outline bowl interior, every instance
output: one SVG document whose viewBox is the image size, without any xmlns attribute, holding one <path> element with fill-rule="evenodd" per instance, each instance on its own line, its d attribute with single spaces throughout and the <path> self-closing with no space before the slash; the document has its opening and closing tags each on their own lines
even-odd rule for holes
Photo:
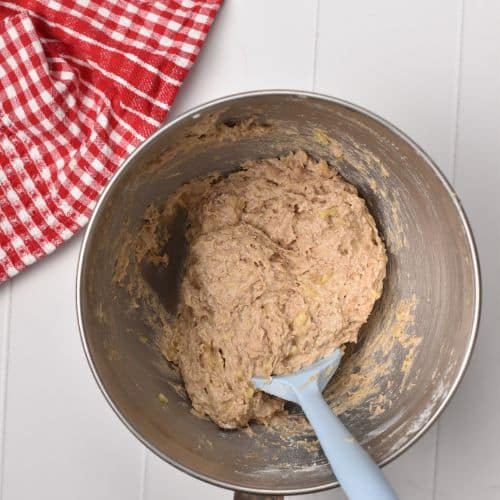
<svg viewBox="0 0 500 500">
<path fill-rule="evenodd" d="M 253 491 L 289 493 L 311 491 L 331 486 L 335 480 L 314 438 L 295 408 L 283 431 L 256 425 L 249 431 L 222 431 L 210 422 L 193 415 L 176 370 L 167 364 L 153 345 L 154 328 L 144 323 L 145 307 L 131 308 L 128 293 L 112 283 L 115 262 L 127 231 L 138 230 L 147 205 L 162 202 L 182 183 L 215 170 L 230 172 L 245 160 L 276 156 L 302 148 L 315 157 L 325 159 L 358 188 L 375 217 L 389 253 L 388 273 L 383 294 L 361 334 L 359 343 L 349 351 L 326 392 L 330 405 L 380 464 L 386 462 L 408 446 L 428 427 L 450 397 L 465 367 L 472 346 L 478 311 L 478 278 L 473 244 L 457 201 L 427 157 L 392 127 L 345 103 L 319 97 L 284 93 L 245 95 L 212 103 L 166 126 L 128 159 L 104 194 L 88 228 L 80 261 L 79 312 L 84 342 L 97 379 L 112 405 L 131 429 L 159 455 L 178 466 L 216 484 Z M 168 301 L 172 293 L 159 272 L 151 281 L 162 301 Z M 158 399 L 160 392 L 168 397 L 168 405 Z"/>
</svg>

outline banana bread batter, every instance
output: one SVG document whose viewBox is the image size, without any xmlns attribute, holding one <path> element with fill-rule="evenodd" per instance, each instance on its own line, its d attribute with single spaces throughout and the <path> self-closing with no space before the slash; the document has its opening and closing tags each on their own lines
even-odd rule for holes
<svg viewBox="0 0 500 500">
<path fill-rule="evenodd" d="M 224 428 L 243 427 L 252 420 L 265 421 L 283 408 L 283 401 L 253 390 L 250 377 L 289 373 L 310 364 L 347 342 L 356 342 L 358 332 L 381 294 L 386 267 L 386 252 L 373 219 L 354 187 L 345 181 L 323 161 L 317 162 L 300 151 L 284 157 L 245 163 L 240 170 L 226 177 L 216 176 L 190 182 L 179 189 L 156 214 L 158 218 L 170 217 L 181 208 L 186 210 L 188 222 L 186 237 L 189 249 L 183 276 L 177 315 L 165 331 L 160 343 L 164 355 L 179 366 L 194 409 Z M 135 253 L 168 266 L 168 255 L 161 255 L 158 239 L 169 239 L 150 213 L 144 234 L 137 236 L 147 250 Z"/>
</svg>

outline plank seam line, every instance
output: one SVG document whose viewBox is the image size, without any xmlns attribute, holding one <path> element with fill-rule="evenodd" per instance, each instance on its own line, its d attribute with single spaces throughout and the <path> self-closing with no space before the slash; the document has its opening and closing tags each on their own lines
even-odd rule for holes
<svg viewBox="0 0 500 500">
<path fill-rule="evenodd" d="M 0 395 L 1 399 L 0 404 L 0 499 L 3 499 L 4 483 L 5 453 L 7 406 L 7 385 L 9 361 L 11 315 L 12 293 L 12 283 L 8 282 L 5 286 L 7 287 L 7 292 L 6 303 L 4 307 L 4 314 L 2 348 L 2 355 L 0 361 Z"/>
<path fill-rule="evenodd" d="M 457 165 L 458 143 L 460 116 L 461 97 L 462 85 L 463 55 L 464 35 L 464 22 L 465 0 L 460 1 L 458 24 L 458 38 L 456 58 L 456 73 L 455 98 L 456 105 L 454 115 L 454 127 L 452 141 L 452 174 L 451 179 L 453 187 L 455 187 Z"/>
<path fill-rule="evenodd" d="M 140 464 L 141 469 L 140 474 L 139 494 L 139 498 L 140 500 L 144 500 L 145 496 L 146 473 L 147 465 L 147 450 L 145 446 L 143 446 L 141 461 L 141 466 Z"/>
<path fill-rule="evenodd" d="M 456 62 L 455 96 L 454 125 L 452 131 L 452 154 L 451 177 L 451 182 L 454 188 L 456 183 L 457 157 L 461 99 L 462 79 L 464 34 L 465 0 L 461 0 L 458 8 L 457 37 Z M 438 475 L 439 463 L 439 447 L 440 423 L 438 419 L 436 426 L 436 436 L 434 460 L 434 469 L 433 482 L 432 499 L 436 500 L 437 496 Z"/>
<path fill-rule="evenodd" d="M 320 0 L 316 0 L 315 19 L 315 33 L 313 49 L 313 56 L 312 79 L 312 89 L 314 92 L 316 88 L 317 68 L 317 63 L 318 59 L 317 55 L 318 51 L 319 29 L 319 20 Z"/>
</svg>

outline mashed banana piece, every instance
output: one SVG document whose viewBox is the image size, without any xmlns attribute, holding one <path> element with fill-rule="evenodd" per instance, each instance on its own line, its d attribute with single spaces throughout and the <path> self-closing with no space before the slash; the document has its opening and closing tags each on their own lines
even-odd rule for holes
<svg viewBox="0 0 500 500">
<path fill-rule="evenodd" d="M 317 162 L 300 151 L 285 157 L 245 163 L 241 170 L 226 176 L 194 181 L 183 186 L 167 202 L 164 213 L 173 213 L 179 205 L 187 209 L 189 226 L 186 236 L 189 248 L 181 289 L 181 297 L 177 316 L 165 333 L 162 344 L 165 356 L 179 366 L 194 409 L 209 416 L 221 428 L 245 427 L 251 420 L 265 421 L 283 408 L 283 401 L 253 390 L 250 377 L 289 373 L 310 364 L 348 342 L 355 342 L 360 328 L 367 319 L 375 302 L 381 294 L 386 267 L 386 252 L 373 219 L 354 187 L 345 181 L 323 161 Z"/>
</svg>

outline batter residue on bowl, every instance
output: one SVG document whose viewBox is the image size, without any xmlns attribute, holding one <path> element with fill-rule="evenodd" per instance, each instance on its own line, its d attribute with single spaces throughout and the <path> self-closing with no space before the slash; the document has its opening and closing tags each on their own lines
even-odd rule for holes
<svg viewBox="0 0 500 500">
<path fill-rule="evenodd" d="M 301 151 L 282 157 L 244 163 L 240 170 L 225 177 L 216 174 L 183 185 L 159 208 L 151 206 L 145 215 L 145 222 L 138 234 L 131 236 L 117 262 L 115 281 L 123 282 L 127 267 L 132 264 L 138 269 L 145 262 L 168 267 L 174 263 L 168 256 L 169 224 L 181 210 L 187 216 L 186 238 L 189 249 L 185 263 L 176 315 L 167 320 L 161 304 L 152 308 L 163 326 L 159 345 L 166 358 L 178 365 L 194 409 L 224 428 L 244 427 L 252 420 L 264 422 L 283 409 L 283 401 L 253 390 L 250 377 L 290 373 L 319 359 L 345 343 L 356 341 L 358 332 L 381 294 L 386 270 L 386 251 L 373 219 L 356 190 L 323 161 L 315 161 Z M 129 291 L 140 299 L 145 284 L 129 283 Z"/>
</svg>

